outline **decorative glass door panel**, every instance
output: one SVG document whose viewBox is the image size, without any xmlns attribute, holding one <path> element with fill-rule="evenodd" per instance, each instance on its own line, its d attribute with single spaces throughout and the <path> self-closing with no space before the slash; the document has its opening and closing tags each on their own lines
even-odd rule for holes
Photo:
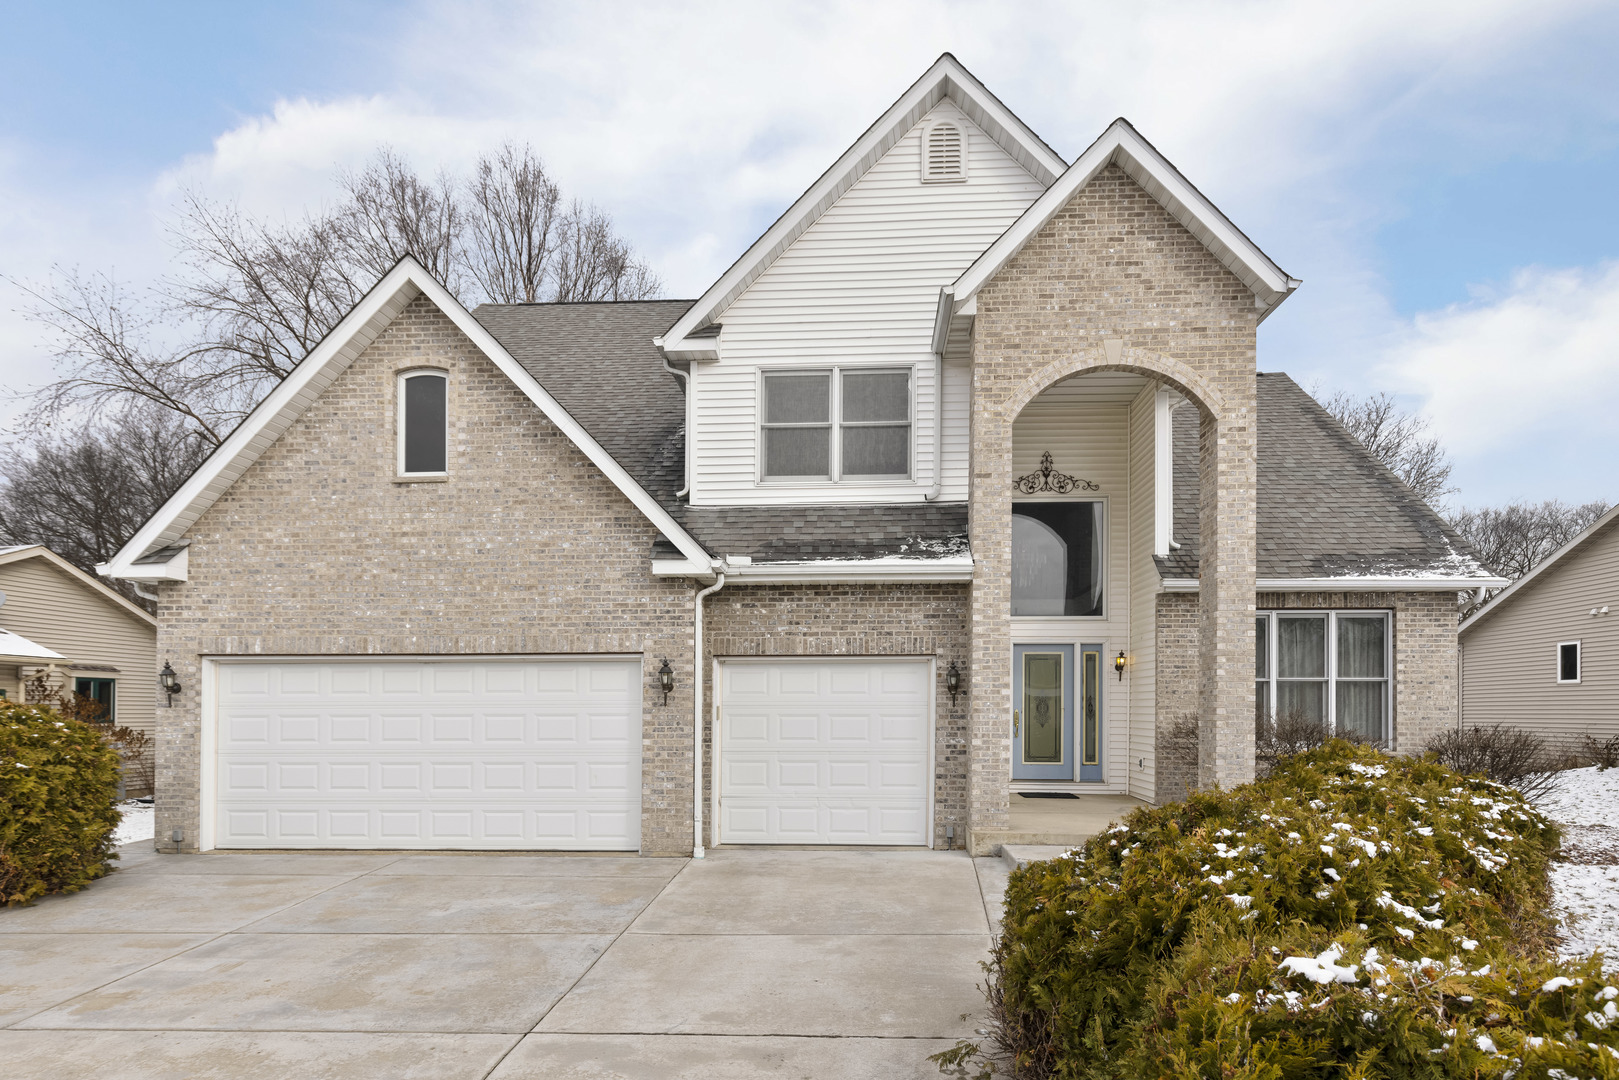
<svg viewBox="0 0 1619 1080">
<path fill-rule="evenodd" d="M 1014 651 L 1013 779 L 1042 780 L 1075 780 L 1074 728 L 1075 724 L 1075 694 L 1074 647 L 1070 645 L 1016 645 Z"/>
<path fill-rule="evenodd" d="M 1080 698 L 1080 742 L 1079 779 L 1085 781 L 1100 781 L 1104 780 L 1102 763 L 1101 698 L 1102 677 L 1101 646 L 1086 645 L 1081 647 Z"/>
</svg>

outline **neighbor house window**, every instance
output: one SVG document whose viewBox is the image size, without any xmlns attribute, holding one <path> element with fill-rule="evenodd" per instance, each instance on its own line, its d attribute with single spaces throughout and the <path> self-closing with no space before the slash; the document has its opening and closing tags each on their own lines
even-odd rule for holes
<svg viewBox="0 0 1619 1080">
<path fill-rule="evenodd" d="M 1362 611 L 1320 612 L 1277 611 L 1257 617 L 1255 662 L 1256 710 L 1259 719 L 1273 718 L 1317 723 L 1335 733 L 1381 742 L 1388 740 L 1390 709 L 1389 619 L 1387 613 Z"/>
<path fill-rule="evenodd" d="M 1012 616 L 1101 616 L 1103 612 L 1103 564 L 1104 504 L 1100 501 L 1050 501 L 1013 502 L 1012 533 Z"/>
<path fill-rule="evenodd" d="M 834 368 L 820 371 L 771 372 L 763 375 L 763 404 L 761 432 L 761 473 L 765 480 L 868 480 L 909 478 L 911 470 L 911 372 Z"/>
<path fill-rule="evenodd" d="M 400 375 L 398 386 L 400 417 L 398 434 L 399 472 L 405 475 L 444 475 L 447 471 L 447 374 L 441 371 L 414 371 Z"/>
<path fill-rule="evenodd" d="M 106 711 L 98 720 L 103 723 L 115 723 L 115 680 L 102 678 L 76 678 L 75 683 L 75 694 L 90 699 L 103 707 Z"/>
<path fill-rule="evenodd" d="M 1558 644 L 1558 673 L 1557 682 L 1562 683 L 1579 683 L 1581 679 L 1581 642 L 1575 641 Z"/>
</svg>

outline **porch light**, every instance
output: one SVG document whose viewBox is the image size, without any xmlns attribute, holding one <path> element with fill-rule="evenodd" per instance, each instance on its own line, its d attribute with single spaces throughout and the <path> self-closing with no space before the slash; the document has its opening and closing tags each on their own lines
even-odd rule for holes
<svg viewBox="0 0 1619 1080">
<path fill-rule="evenodd" d="M 1120 650 L 1114 661 L 1114 665 L 1120 681 L 1122 681 L 1122 677 L 1126 666 L 1126 656 L 1123 650 Z"/>
<path fill-rule="evenodd" d="M 664 659 L 658 672 L 660 688 L 664 696 L 663 704 L 667 706 L 668 698 L 674 687 L 674 673 L 667 659 Z"/>
<path fill-rule="evenodd" d="M 955 705 L 957 696 L 961 690 L 962 676 L 956 662 L 952 661 L 945 675 L 945 685 L 952 698 L 952 706 Z"/>
<path fill-rule="evenodd" d="M 168 703 L 172 708 L 172 697 L 181 692 L 182 686 L 170 663 L 166 660 L 159 676 L 160 687 L 165 692 L 169 699 Z"/>
</svg>

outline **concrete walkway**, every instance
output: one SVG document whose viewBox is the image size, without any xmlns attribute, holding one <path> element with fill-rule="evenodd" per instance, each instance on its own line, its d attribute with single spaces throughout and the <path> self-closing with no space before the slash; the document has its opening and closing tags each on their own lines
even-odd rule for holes
<svg viewBox="0 0 1619 1080">
<path fill-rule="evenodd" d="M 121 870 L 80 893 L 0 913 L 0 1056 L 8 1080 L 86 1076 L 126 1078 L 431 1078 L 435 1080 L 545 1078 L 937 1077 L 926 1056 L 971 1035 L 983 1003 L 976 986 L 1005 883 L 1005 864 L 956 852 L 720 850 L 702 861 L 607 857 L 293 853 L 172 856 L 126 851 Z"/>
</svg>

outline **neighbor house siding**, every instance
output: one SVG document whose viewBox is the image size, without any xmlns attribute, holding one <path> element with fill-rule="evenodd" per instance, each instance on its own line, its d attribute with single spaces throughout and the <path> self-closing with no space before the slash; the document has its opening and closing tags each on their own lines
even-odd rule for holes
<svg viewBox="0 0 1619 1080">
<path fill-rule="evenodd" d="M 1563 742 L 1579 742 L 1587 733 L 1602 740 L 1619 734 L 1619 524 L 1610 524 L 1581 547 L 1567 555 L 1462 634 L 1462 721 L 1467 725 L 1509 725 L 1529 727 Z M 1557 680 L 1556 653 L 1558 642 L 1581 642 L 1581 682 L 1561 685 Z"/>
<path fill-rule="evenodd" d="M 941 103 L 887 152 L 722 313 L 719 362 L 694 365 L 694 504 L 879 501 L 916 497 L 932 481 L 935 394 L 932 334 L 939 289 L 952 281 L 1039 196 L 1044 187 L 951 105 Z M 867 485 L 763 486 L 757 484 L 758 369 L 834 363 L 916 365 L 914 482 Z M 965 183 L 925 184 L 920 181 L 921 142 L 927 125 L 945 117 L 959 124 L 968 135 L 968 179 Z M 950 419 L 944 500 L 966 499 L 966 394 Z M 953 365 L 951 375 L 965 390 L 967 371 Z"/>
<path fill-rule="evenodd" d="M 115 679 L 115 722 L 152 734 L 156 724 L 156 628 L 40 557 L 0 565 L 0 591 L 5 592 L 5 603 L 0 609 L 0 626 L 66 656 L 73 663 L 63 669 L 70 680 L 76 676 Z M 9 668 L 4 670 L 9 679 L 0 683 L 14 700 L 21 700 L 20 671 L 26 669 Z M 74 670 L 74 664 L 116 668 L 116 671 Z"/>
<path fill-rule="evenodd" d="M 953 830 L 955 847 L 964 847 L 967 821 L 967 720 L 973 677 L 970 667 L 969 598 L 967 585 L 812 585 L 727 587 L 708 600 L 705 615 L 706 658 L 704 673 L 711 676 L 715 657 L 917 657 L 935 660 L 934 847 L 947 847 L 947 830 Z M 705 723 L 705 808 L 712 804 L 712 708 Z M 961 670 L 963 692 L 953 704 L 944 684 L 944 675 L 953 660 Z M 718 703 L 710 677 L 706 701 Z"/>
<path fill-rule="evenodd" d="M 689 583 L 651 577 L 649 556 L 657 531 L 612 483 L 429 300 L 413 302 L 191 528 L 188 582 L 160 586 L 161 654 L 172 659 L 186 690 L 160 717 L 158 837 L 183 827 L 182 850 L 195 848 L 200 811 L 200 679 L 203 657 L 268 656 L 632 655 L 643 661 L 642 851 L 653 854 L 691 850 L 692 610 Z M 449 474 L 446 483 L 395 483 L 395 373 L 424 363 L 449 371 Z M 667 701 L 651 690 L 664 657 L 676 671 L 676 688 Z"/>
</svg>

